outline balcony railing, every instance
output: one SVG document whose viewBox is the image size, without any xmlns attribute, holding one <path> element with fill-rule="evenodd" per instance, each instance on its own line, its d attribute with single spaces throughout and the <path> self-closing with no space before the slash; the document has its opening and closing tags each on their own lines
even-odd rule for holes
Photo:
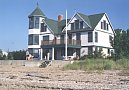
<svg viewBox="0 0 129 90">
<path fill-rule="evenodd" d="M 66 42 L 65 40 L 57 39 L 55 40 L 42 40 L 41 44 L 42 42 L 42 45 L 64 45 Z M 67 44 L 70 45 L 81 45 L 81 40 L 68 39 L 67 41 Z"/>
</svg>

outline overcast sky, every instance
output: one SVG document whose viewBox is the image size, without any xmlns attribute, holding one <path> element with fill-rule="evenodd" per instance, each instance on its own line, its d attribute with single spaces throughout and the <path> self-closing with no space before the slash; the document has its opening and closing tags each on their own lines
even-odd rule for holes
<svg viewBox="0 0 129 90">
<path fill-rule="evenodd" d="M 45 15 L 49 18 L 55 19 L 56 20 L 58 15 L 61 14 L 65 16 L 65 12 L 66 8 L 68 12 L 68 17 L 71 18 L 75 12 L 79 12 L 88 15 L 99 13 L 107 13 L 108 16 L 111 22 L 114 29 L 119 28 L 125 29 L 125 30 L 129 28 L 129 0 L 0 0 L 0 49 L 2 49 L 6 51 L 9 50 L 17 50 L 26 49 L 27 47 L 28 37 L 27 39 L 28 33 L 28 16 L 36 7 L 38 1 L 39 5 L 39 6 Z"/>
</svg>

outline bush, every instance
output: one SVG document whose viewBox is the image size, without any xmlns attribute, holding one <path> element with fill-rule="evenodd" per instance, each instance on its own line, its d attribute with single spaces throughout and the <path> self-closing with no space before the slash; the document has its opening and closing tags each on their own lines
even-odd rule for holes
<svg viewBox="0 0 129 90">
<path fill-rule="evenodd" d="M 129 69 L 129 60 L 125 59 L 120 60 L 116 61 L 107 59 L 89 59 L 85 60 L 72 63 L 74 64 L 69 64 L 64 67 L 67 71 L 67 69 L 74 70 L 86 70 L 84 71 L 89 70 L 114 70 L 118 69 L 116 70 L 120 69 L 118 70 L 125 69 Z"/>
</svg>

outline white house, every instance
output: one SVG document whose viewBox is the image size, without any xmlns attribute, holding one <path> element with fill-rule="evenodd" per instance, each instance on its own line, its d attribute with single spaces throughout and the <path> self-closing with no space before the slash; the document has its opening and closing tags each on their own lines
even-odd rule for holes
<svg viewBox="0 0 129 90">
<path fill-rule="evenodd" d="M 67 20 L 68 22 L 67 28 L 68 30 L 68 37 L 67 42 L 68 46 L 67 51 L 68 49 L 68 56 L 74 57 L 78 56 L 80 57 L 92 53 L 96 50 L 102 49 L 105 56 L 111 55 L 111 53 L 113 50 L 112 43 L 111 43 L 114 37 L 114 31 L 110 21 L 106 13 L 103 13 L 91 15 L 86 15 L 78 12 L 74 14 L 72 18 Z M 28 46 L 29 53 L 31 53 L 35 58 L 42 59 L 46 59 L 46 58 L 54 60 L 55 59 L 62 59 L 62 56 L 65 56 L 65 34 L 66 20 L 62 18 L 64 17 L 61 15 L 58 16 L 58 20 L 55 20 L 47 18 L 45 15 L 38 6 L 37 6 L 35 10 L 28 16 L 29 18 Z"/>
</svg>

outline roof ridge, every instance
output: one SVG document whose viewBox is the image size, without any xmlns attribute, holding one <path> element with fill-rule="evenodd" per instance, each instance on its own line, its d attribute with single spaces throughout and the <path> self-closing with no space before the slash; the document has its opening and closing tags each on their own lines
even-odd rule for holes
<svg viewBox="0 0 129 90">
<path fill-rule="evenodd" d="M 98 13 L 94 14 L 88 15 L 89 16 L 97 15 L 104 14 L 106 13 Z"/>
</svg>

